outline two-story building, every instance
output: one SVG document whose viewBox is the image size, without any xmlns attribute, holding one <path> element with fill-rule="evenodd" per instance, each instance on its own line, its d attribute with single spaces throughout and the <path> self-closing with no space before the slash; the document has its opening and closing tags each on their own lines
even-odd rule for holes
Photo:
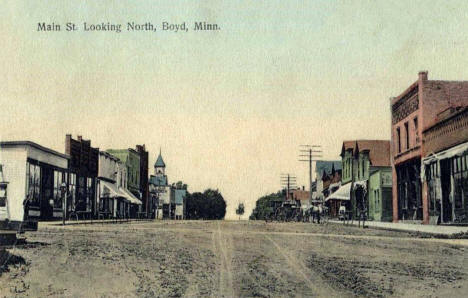
<svg viewBox="0 0 468 298">
<path fill-rule="evenodd" d="M 381 216 L 374 218 L 376 213 L 381 214 L 388 212 L 388 210 L 382 210 L 382 208 L 388 208 L 388 201 L 391 201 L 391 192 L 382 189 L 389 186 L 379 178 L 390 171 L 390 142 L 385 140 L 354 140 L 343 142 L 341 153 L 342 161 L 341 184 L 340 188 L 329 196 L 329 200 L 340 200 L 351 211 L 353 216 L 357 217 L 364 212 L 371 219 L 381 219 Z M 369 195 L 369 189 L 379 191 L 379 196 Z M 379 179 L 375 178 L 370 180 L 371 175 L 378 175 Z M 374 201 L 378 198 L 378 202 Z"/>
<path fill-rule="evenodd" d="M 126 193 L 129 203 L 129 217 L 137 217 L 137 213 L 141 210 L 141 206 L 142 204 L 140 198 L 141 198 L 140 185 L 140 154 L 135 150 L 131 148 L 127 149 L 109 149 L 105 151 L 116 157 L 121 161 L 126 168 L 127 179 L 126 180 L 126 187 L 122 187 L 121 190 L 122 192 Z M 122 203 L 123 205 L 126 203 Z"/>
<path fill-rule="evenodd" d="M 467 104 L 468 82 L 464 81 L 450 81 L 428 80 L 428 72 L 420 72 L 418 79 L 397 97 L 391 98 L 392 130 L 391 134 L 393 205 L 393 221 L 409 221 L 429 223 L 429 203 L 427 196 L 423 196 L 423 191 L 421 181 L 421 159 L 427 155 L 425 145 L 422 140 L 423 131 L 425 131 L 437 122 L 437 115 L 442 111 L 452 106 L 459 106 Z"/>
<path fill-rule="evenodd" d="M 154 207 L 149 199 L 149 154 L 144 144 L 142 145 L 136 145 L 136 150 L 139 154 L 140 168 L 139 186 L 141 195 L 142 207 L 142 212 L 144 212 L 146 217 L 149 217 Z"/>
<path fill-rule="evenodd" d="M 339 170 L 335 170 L 333 165 L 331 172 L 327 174 L 326 171 L 324 171 L 321 179 L 323 187 L 322 194 L 324 198 L 325 205 L 329 210 L 329 215 L 332 217 L 337 217 L 339 209 L 342 204 L 346 206 L 347 202 L 340 199 L 330 197 L 330 195 L 337 191 L 341 185 L 341 164 Z"/>
<path fill-rule="evenodd" d="M 97 201 L 96 196 L 96 180 L 98 172 L 99 149 L 91 147 L 91 140 L 83 140 L 82 136 L 78 136 L 76 140 L 68 133 L 65 140 L 65 152 L 70 158 L 70 163 L 69 168 L 70 174 L 68 182 L 69 188 L 69 196 L 67 200 L 67 217 L 71 212 L 76 213 L 81 213 L 85 217 L 93 217 L 97 216 L 97 210 L 96 205 Z"/>
<path fill-rule="evenodd" d="M 341 160 L 317 160 L 315 163 L 316 190 L 316 194 L 315 198 L 323 201 L 325 197 L 323 195 L 324 186 L 323 183 L 324 182 L 323 178 L 326 177 L 332 173 L 332 169 L 336 171 L 340 171 L 341 169 Z"/>
<path fill-rule="evenodd" d="M 171 187 L 171 195 L 173 198 L 174 206 L 174 212 L 173 219 L 177 219 L 176 220 L 185 218 L 185 198 L 187 194 L 187 185 L 182 183 L 183 182 L 178 182 Z"/>
<path fill-rule="evenodd" d="M 127 187 L 127 167 L 116 157 L 107 152 L 100 151 L 99 156 L 99 166 L 97 186 L 98 194 L 97 193 L 98 203 L 98 218 L 130 218 L 130 207 L 133 200 L 125 190 Z"/>
</svg>

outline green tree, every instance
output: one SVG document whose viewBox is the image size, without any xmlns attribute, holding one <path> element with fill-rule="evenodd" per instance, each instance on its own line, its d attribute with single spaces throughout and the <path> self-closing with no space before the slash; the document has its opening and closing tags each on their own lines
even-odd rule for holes
<svg viewBox="0 0 468 298">
<path fill-rule="evenodd" d="M 254 220 L 265 220 L 273 218 L 275 210 L 275 206 L 280 205 L 284 200 L 284 193 L 280 191 L 279 192 L 270 194 L 262 197 L 257 200 L 255 208 L 253 209 L 249 219 Z"/>
<path fill-rule="evenodd" d="M 191 194 L 187 194 L 186 199 L 186 215 L 187 219 L 204 219 L 208 220 L 223 219 L 225 215 L 226 211 L 226 203 L 221 193 L 217 190 L 207 189 L 202 193 L 198 192 Z"/>
<path fill-rule="evenodd" d="M 240 217 L 244 214 L 245 210 L 244 204 L 243 203 L 239 203 L 239 204 L 236 210 L 236 213 L 239 217 L 239 221 L 240 219 Z"/>
</svg>

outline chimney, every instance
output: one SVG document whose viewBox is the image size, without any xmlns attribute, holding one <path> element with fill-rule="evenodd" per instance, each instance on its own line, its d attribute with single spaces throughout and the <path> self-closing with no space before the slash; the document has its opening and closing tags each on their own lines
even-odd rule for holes
<svg viewBox="0 0 468 298">
<path fill-rule="evenodd" d="M 71 134 L 66 134 L 65 147 L 65 154 L 70 155 L 71 149 L 71 138 L 72 138 Z"/>
<path fill-rule="evenodd" d="M 422 81 L 427 81 L 428 79 L 428 71 L 420 71 L 419 74 L 419 80 Z"/>
<path fill-rule="evenodd" d="M 305 190 L 305 186 L 302 186 L 302 190 L 304 191 Z"/>
<path fill-rule="evenodd" d="M 78 141 L 82 142 L 80 141 L 82 141 L 82 136 L 80 135 L 77 136 Z"/>
</svg>

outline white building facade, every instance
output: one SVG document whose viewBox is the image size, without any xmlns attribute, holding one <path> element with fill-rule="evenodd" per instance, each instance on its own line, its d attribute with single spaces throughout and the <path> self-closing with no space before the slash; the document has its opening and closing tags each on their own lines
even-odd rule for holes
<svg viewBox="0 0 468 298">
<path fill-rule="evenodd" d="M 21 228 L 28 229 L 37 229 L 37 220 L 49 220 L 62 218 L 63 212 L 64 191 L 62 191 L 61 187 L 68 184 L 68 172 L 69 156 L 44 147 L 32 142 L 26 141 L 12 141 L 10 142 L 0 142 L 0 164 L 2 165 L 3 179 L 8 182 L 7 186 L 5 203 L 0 206 L 0 221 L 4 227 L 8 228 L 17 229 Z"/>
</svg>

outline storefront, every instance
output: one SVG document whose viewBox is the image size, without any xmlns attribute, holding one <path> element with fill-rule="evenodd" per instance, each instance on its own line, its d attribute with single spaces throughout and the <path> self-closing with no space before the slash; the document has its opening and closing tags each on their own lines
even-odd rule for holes
<svg viewBox="0 0 468 298">
<path fill-rule="evenodd" d="M 67 209 L 68 217 L 71 213 L 80 214 L 79 218 L 88 218 L 97 217 L 97 206 L 96 188 L 98 172 L 99 149 L 91 147 L 91 143 L 89 140 L 85 140 L 80 136 L 76 139 L 78 140 L 72 139 L 71 135 L 66 135 L 65 148 L 66 154 L 70 156 L 70 167 L 69 199 L 67 201 Z"/>
<path fill-rule="evenodd" d="M 398 215 L 398 219 L 403 220 L 420 222 L 423 218 L 422 190 L 420 177 L 421 175 L 421 162 L 419 158 L 416 158 L 400 164 L 395 167 L 397 178 Z"/>
<path fill-rule="evenodd" d="M 137 213 L 142 204 L 141 200 L 140 200 L 131 193 L 128 189 L 124 188 L 119 188 L 119 190 L 122 194 L 122 196 L 126 199 L 119 202 L 118 211 L 125 218 L 137 218 Z"/>
<path fill-rule="evenodd" d="M 431 223 L 468 223 L 468 142 L 467 142 L 454 147 L 429 156 L 423 159 L 422 176 L 422 180 L 427 183 L 427 194 L 429 206 L 429 214 Z"/>
<path fill-rule="evenodd" d="M 54 220 L 62 218 L 62 208 L 63 192 L 61 189 L 62 184 L 67 184 L 68 178 L 68 167 L 69 157 L 65 155 L 44 147 L 32 142 L 26 141 L 17 141 L 13 142 L 0 142 L 1 151 L 0 158 L 0 162 L 3 166 L 3 171 L 5 179 L 9 181 L 8 190 L 8 197 L 4 205 L 5 211 L 0 219 L 3 221 L 7 218 L 10 223 L 17 225 L 24 222 L 43 220 Z"/>
<path fill-rule="evenodd" d="M 325 203 L 328 208 L 329 208 L 331 217 L 338 217 L 339 208 L 342 206 L 345 206 L 346 210 L 351 210 L 350 194 L 351 190 L 351 183 L 346 183 L 348 184 L 342 185 L 334 192 L 327 197 L 325 199 Z"/>
</svg>

